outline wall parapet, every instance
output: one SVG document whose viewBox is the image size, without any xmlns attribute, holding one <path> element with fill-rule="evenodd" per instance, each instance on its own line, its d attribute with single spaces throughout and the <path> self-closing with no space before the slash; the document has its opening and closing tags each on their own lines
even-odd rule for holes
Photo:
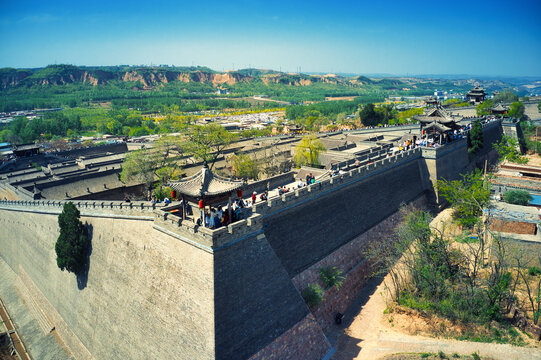
<svg viewBox="0 0 541 360">
<path fill-rule="evenodd" d="M 252 214 L 247 218 L 216 229 L 207 228 L 196 223 L 194 218 L 184 220 L 180 217 L 162 210 L 154 210 L 154 226 L 157 230 L 164 231 L 186 242 L 210 252 L 218 251 L 237 242 L 259 234 L 263 232 L 263 217 L 259 214 Z"/>
<path fill-rule="evenodd" d="M 91 215 L 95 213 L 103 215 L 109 214 L 120 215 L 143 215 L 152 216 L 152 212 L 156 209 L 166 206 L 162 204 L 153 204 L 150 202 L 133 202 L 111 201 L 81 200 L 0 200 L 0 209 L 19 211 L 36 212 L 45 212 L 60 213 L 65 203 L 72 202 L 80 211 L 82 215 Z"/>
<path fill-rule="evenodd" d="M 299 188 L 283 195 L 270 197 L 266 202 L 255 203 L 252 207 L 253 213 L 261 214 L 264 217 L 269 216 L 275 213 L 300 204 L 327 193 L 349 185 L 381 172 L 399 165 L 416 159 L 421 158 L 421 148 L 416 148 L 405 152 L 378 160 L 368 164 L 346 171 L 342 174 L 333 176 L 329 178 L 302 188 Z"/>
</svg>

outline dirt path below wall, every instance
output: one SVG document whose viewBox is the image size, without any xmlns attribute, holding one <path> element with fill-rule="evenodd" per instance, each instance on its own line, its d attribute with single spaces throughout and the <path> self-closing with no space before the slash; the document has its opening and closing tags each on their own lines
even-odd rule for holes
<svg viewBox="0 0 541 360">
<path fill-rule="evenodd" d="M 410 335 L 400 330 L 401 326 L 395 322 L 391 324 L 384 314 L 387 304 L 385 298 L 385 282 L 381 279 L 372 279 L 363 290 L 356 303 L 348 311 L 345 315 L 345 323 L 342 329 L 336 327 L 329 337 L 337 350 L 332 360 L 370 360 L 379 359 L 389 354 L 409 352 L 419 353 L 430 352 L 437 354 L 440 350 L 449 355 L 456 353 L 463 355 L 469 355 L 475 352 L 482 357 L 486 356 L 503 360 L 541 360 L 541 348 L 519 347 L 506 344 L 481 343 Z M 444 210 L 433 220 L 432 225 L 437 227 L 450 218 L 450 210 Z"/>
</svg>

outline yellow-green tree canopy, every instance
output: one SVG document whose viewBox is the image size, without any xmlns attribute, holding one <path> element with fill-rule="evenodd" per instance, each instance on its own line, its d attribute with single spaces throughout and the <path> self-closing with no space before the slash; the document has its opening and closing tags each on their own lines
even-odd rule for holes
<svg viewBox="0 0 541 360">
<path fill-rule="evenodd" d="M 121 179 L 123 182 L 134 181 L 139 181 L 150 186 L 154 181 L 159 180 L 163 185 L 169 180 L 180 176 L 182 172 L 179 162 L 179 157 L 182 152 L 182 142 L 178 137 L 163 137 L 157 142 L 155 147 L 151 149 L 143 149 L 128 153 L 123 163 L 122 168 Z"/>
<path fill-rule="evenodd" d="M 188 129 L 187 140 L 183 145 L 183 149 L 185 153 L 191 155 L 198 161 L 205 161 L 209 164 L 209 169 L 212 169 L 217 159 L 229 145 L 239 138 L 237 135 L 228 131 L 222 126 L 218 124 L 211 124 L 204 126 L 193 126 Z"/>
<path fill-rule="evenodd" d="M 236 178 L 245 178 L 257 180 L 261 169 L 260 162 L 246 154 L 239 153 L 234 155 L 229 158 L 229 162 L 231 166 L 232 170 Z"/>
<path fill-rule="evenodd" d="M 319 160 L 319 156 L 321 152 L 325 150 L 324 144 L 318 139 L 316 135 L 309 135 L 303 137 L 295 149 L 295 163 L 299 166 L 306 165 L 317 166 L 320 164 Z"/>
</svg>

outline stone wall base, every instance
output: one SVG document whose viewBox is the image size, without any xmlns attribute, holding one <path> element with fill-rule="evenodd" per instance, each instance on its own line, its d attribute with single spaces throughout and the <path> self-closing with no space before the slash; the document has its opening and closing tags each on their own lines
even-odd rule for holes
<svg viewBox="0 0 541 360">
<path fill-rule="evenodd" d="M 299 359 L 314 360 L 329 359 L 333 355 L 335 350 L 331 345 L 312 314 L 308 314 L 305 318 L 300 321 L 265 347 L 249 358 L 251 360 L 292 360 Z"/>
<path fill-rule="evenodd" d="M 344 314 L 366 283 L 373 275 L 374 270 L 365 256 L 370 243 L 388 241 L 394 234 L 396 227 L 401 223 L 401 213 L 398 211 L 362 234 L 352 240 L 296 276 L 292 280 L 298 291 L 302 293 L 303 289 L 309 284 L 319 284 L 324 289 L 324 284 L 320 281 L 319 268 L 329 266 L 342 270 L 344 279 L 340 288 L 333 287 L 326 289 L 323 302 L 311 310 L 322 329 L 327 332 L 335 322 L 336 313 Z M 411 203 L 414 207 L 424 209 L 428 206 L 427 196 L 423 195 Z"/>
</svg>

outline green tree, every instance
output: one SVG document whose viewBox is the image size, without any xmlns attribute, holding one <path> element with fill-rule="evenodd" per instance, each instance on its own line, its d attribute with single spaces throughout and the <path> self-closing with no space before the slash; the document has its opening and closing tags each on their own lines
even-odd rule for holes
<svg viewBox="0 0 541 360">
<path fill-rule="evenodd" d="M 247 154 L 235 154 L 230 157 L 228 161 L 231 165 L 232 170 L 235 177 L 240 178 L 244 178 L 256 180 L 258 179 L 260 170 L 260 164 L 254 159 Z"/>
<path fill-rule="evenodd" d="M 318 139 L 316 135 L 309 135 L 303 137 L 299 143 L 295 148 L 295 154 L 294 158 L 295 162 L 298 166 L 306 165 L 315 166 L 319 166 L 319 156 L 321 152 L 325 150 L 324 144 Z"/>
<path fill-rule="evenodd" d="M 206 161 L 209 165 L 209 169 L 212 169 L 216 161 L 223 153 L 231 143 L 238 139 L 238 135 L 225 130 L 224 127 L 218 124 L 210 124 L 205 126 L 193 126 L 188 129 L 187 138 L 183 146 L 184 152 L 192 156 L 197 160 L 202 161 Z"/>
<path fill-rule="evenodd" d="M 490 109 L 494 107 L 494 101 L 491 99 L 489 99 L 476 106 L 476 112 L 478 116 L 489 115 Z"/>
<path fill-rule="evenodd" d="M 80 274 L 85 269 L 87 262 L 87 254 L 89 242 L 86 230 L 80 219 L 80 212 L 71 201 L 64 204 L 62 213 L 58 216 L 58 222 L 60 230 L 60 234 L 55 245 L 55 249 L 57 256 L 57 265 L 62 271 L 65 269 L 76 274 Z"/>
<path fill-rule="evenodd" d="M 122 133 L 123 127 L 121 122 L 117 120 L 112 120 L 114 121 L 110 121 L 107 125 L 107 128 L 110 133 L 114 135 L 119 135 Z"/>
<path fill-rule="evenodd" d="M 121 179 L 123 182 L 136 181 L 145 183 L 149 189 L 155 181 L 159 179 L 159 187 L 165 185 L 169 180 L 180 176 L 181 172 L 181 166 L 179 163 L 179 157 L 182 152 L 182 143 L 178 138 L 174 137 L 163 136 L 152 149 L 142 149 L 128 153 L 122 165 Z"/>
<path fill-rule="evenodd" d="M 468 154 L 476 154 L 480 152 L 484 145 L 483 132 L 481 123 L 479 119 L 475 119 L 472 124 L 472 128 L 468 136 Z"/>
<path fill-rule="evenodd" d="M 528 158 L 522 156 L 518 149 L 519 147 L 518 141 L 515 139 L 505 135 L 503 135 L 501 141 L 493 144 L 494 148 L 495 148 L 499 155 L 501 160 L 505 160 L 511 162 L 520 164 L 524 164 L 528 163 Z"/>
<path fill-rule="evenodd" d="M 308 306 L 313 307 L 317 307 L 323 300 L 324 302 L 324 292 L 318 284 L 308 284 L 306 288 L 304 289 L 303 290 L 301 294 Z"/>
<path fill-rule="evenodd" d="M 504 103 L 509 103 L 518 101 L 519 99 L 518 95 L 517 95 L 513 92 L 509 90 L 507 90 L 498 93 L 494 95 L 493 102 L 496 104 L 501 102 Z"/>
<path fill-rule="evenodd" d="M 490 182 L 483 177 L 481 171 L 476 172 L 462 176 L 462 180 L 455 180 L 451 181 L 443 180 L 438 180 L 436 186 L 439 194 L 445 198 L 451 205 L 454 211 L 453 216 L 460 224 L 467 228 L 473 228 L 473 226 L 479 223 L 479 218 L 482 214 L 483 209 L 490 202 Z"/>
<path fill-rule="evenodd" d="M 382 112 L 377 112 L 375 109 L 375 105 L 371 103 L 365 105 L 358 115 L 360 115 L 360 119 L 363 125 L 368 126 L 376 126 L 382 122 L 384 116 Z"/>
<path fill-rule="evenodd" d="M 515 118 L 520 120 L 524 120 L 525 118 L 525 107 L 523 103 L 521 102 L 513 102 L 510 106 L 507 115 L 512 118 Z"/>
<path fill-rule="evenodd" d="M 504 193 L 504 201 L 508 203 L 513 204 L 527 206 L 532 199 L 532 197 L 527 191 L 523 190 L 511 190 Z"/>
</svg>

